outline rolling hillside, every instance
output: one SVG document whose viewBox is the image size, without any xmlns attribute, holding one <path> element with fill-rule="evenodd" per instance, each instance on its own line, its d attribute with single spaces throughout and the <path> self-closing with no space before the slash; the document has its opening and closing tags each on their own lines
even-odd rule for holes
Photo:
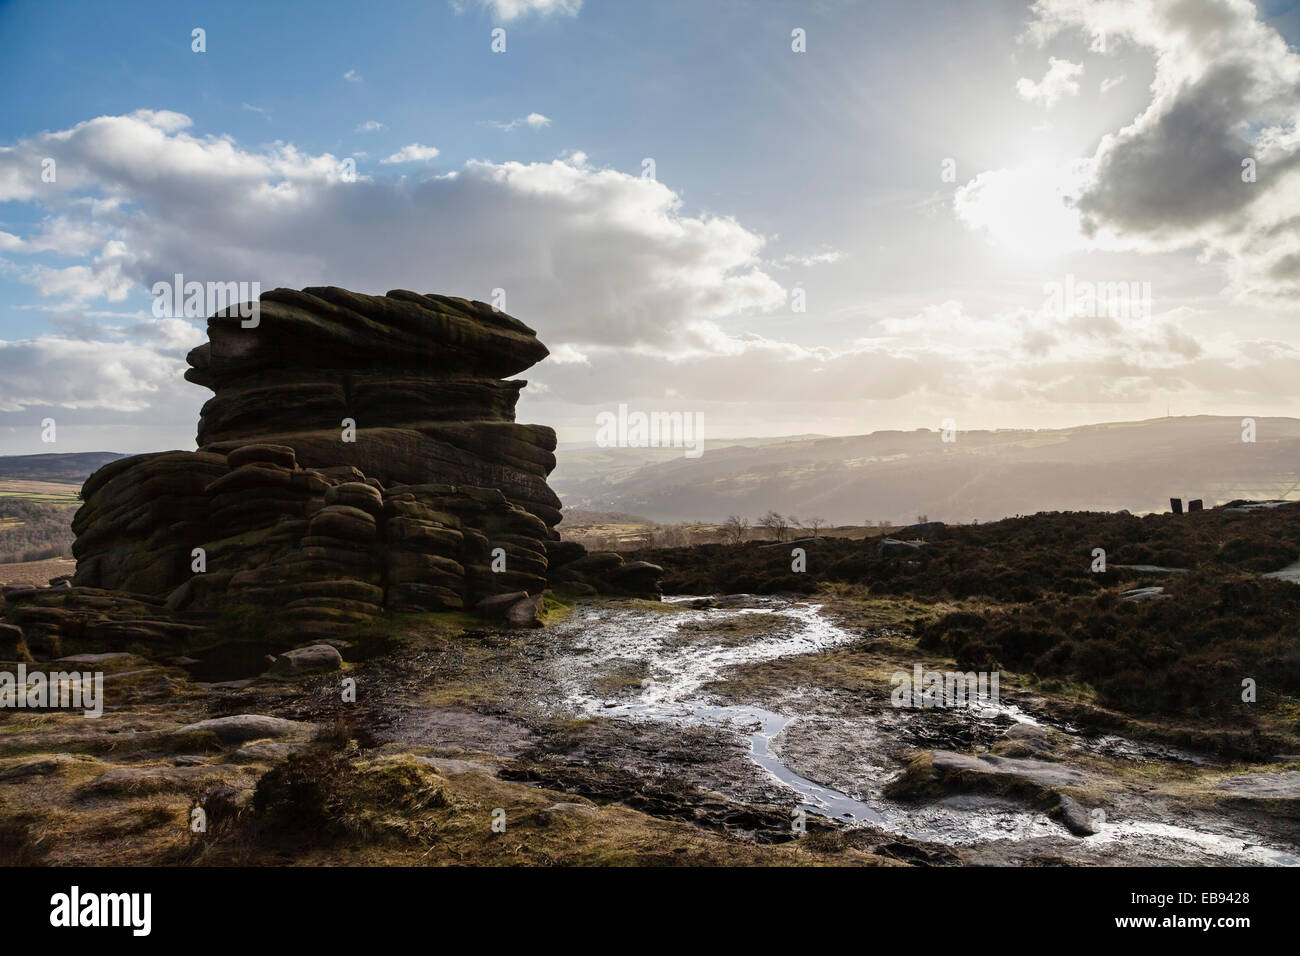
<svg viewBox="0 0 1300 956">
<path fill-rule="evenodd" d="M 1167 511 L 1169 497 L 1203 498 L 1207 507 L 1231 500 L 1300 497 L 1300 418 L 1259 418 L 1254 443 L 1243 442 L 1240 417 L 1198 416 L 1100 424 L 1057 430 L 959 431 L 954 442 L 943 443 L 937 430 L 885 431 L 859 436 L 771 441 L 752 446 L 708 444 L 701 458 L 688 459 L 670 449 L 600 449 L 607 460 L 604 473 L 592 472 L 588 455 L 571 468 L 564 447 L 557 453 L 560 463 L 551 481 L 567 507 L 638 514 L 660 522 L 719 521 L 733 513 L 753 518 L 771 509 L 802 518 L 819 517 L 835 524 L 909 523 L 921 516 L 951 522 L 984 521 L 1048 510 Z M 661 460 L 643 463 L 647 452 L 657 452 Z"/>
</svg>

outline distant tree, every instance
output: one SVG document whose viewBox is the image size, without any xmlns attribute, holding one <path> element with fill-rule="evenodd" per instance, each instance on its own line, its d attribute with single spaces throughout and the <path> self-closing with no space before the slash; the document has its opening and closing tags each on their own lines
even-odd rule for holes
<svg viewBox="0 0 1300 956">
<path fill-rule="evenodd" d="M 733 544 L 739 544 L 744 540 L 749 526 L 749 520 L 736 515 L 729 515 L 722 526 L 722 534 L 724 541 Z"/>
<path fill-rule="evenodd" d="M 770 510 L 758 520 L 759 525 L 771 533 L 775 541 L 780 542 L 785 540 L 789 527 L 789 519 L 774 510 Z"/>
<path fill-rule="evenodd" d="M 813 536 L 817 536 L 819 531 L 825 524 L 825 519 L 818 517 L 805 519 L 803 524 L 806 529 L 812 532 Z"/>
</svg>

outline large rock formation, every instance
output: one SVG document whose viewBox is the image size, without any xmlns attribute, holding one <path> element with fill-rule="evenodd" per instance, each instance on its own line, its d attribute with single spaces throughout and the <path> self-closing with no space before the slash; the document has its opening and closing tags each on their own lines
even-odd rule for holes
<svg viewBox="0 0 1300 956">
<path fill-rule="evenodd" d="M 555 433 L 548 427 L 515 423 L 515 406 L 524 381 L 501 379 L 524 371 L 549 353 L 530 327 L 480 302 L 394 290 L 386 296 L 366 296 L 335 288 L 277 290 L 262 295 L 257 327 L 247 329 L 236 314 L 209 319 L 209 342 L 190 352 L 187 379 L 216 392 L 202 409 L 197 442 L 205 450 L 225 453 L 252 440 L 290 445 L 305 468 L 351 465 L 385 485 L 437 482 L 498 489 L 511 501 L 553 526 L 560 521 L 560 501 L 545 482 L 554 465 Z M 355 422 L 355 441 L 340 441 L 345 418 Z"/>
<path fill-rule="evenodd" d="M 209 613 L 235 605 L 256 607 L 298 630 L 329 633 L 358 626 L 380 612 L 479 608 L 517 622 L 535 622 L 540 593 L 552 584 L 571 593 L 657 594 L 660 569 L 640 563 L 625 566 L 617 555 L 592 555 L 559 537 L 560 503 L 545 481 L 555 463 L 553 429 L 515 423 L 515 403 L 526 382 L 506 379 L 548 355 L 529 327 L 481 302 L 400 291 L 373 297 L 330 287 L 266 292 L 256 326 L 246 328 L 234 309 L 208 319 L 209 342 L 190 352 L 187 379 L 214 390 L 197 428 L 200 449 L 139 455 L 112 462 L 87 479 L 76 518 L 74 593 L 125 592 L 173 613 Z"/>
</svg>

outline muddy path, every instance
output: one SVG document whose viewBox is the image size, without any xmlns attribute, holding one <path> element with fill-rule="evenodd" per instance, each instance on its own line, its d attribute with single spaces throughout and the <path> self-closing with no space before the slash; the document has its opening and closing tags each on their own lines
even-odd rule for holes
<svg viewBox="0 0 1300 956">
<path fill-rule="evenodd" d="M 520 778 L 615 800 L 622 794 L 675 791 L 677 802 L 720 795 L 731 807 L 760 808 L 771 828 L 787 827 L 797 808 L 821 821 L 945 850 L 969 863 L 1300 865 L 1300 825 L 1295 816 L 1300 760 L 1234 766 L 1194 752 L 1103 734 L 1087 734 L 1054 717 L 1042 698 L 1007 687 L 998 702 L 972 707 L 925 709 L 891 707 L 889 675 L 919 662 L 914 645 L 898 628 L 845 627 L 819 603 L 744 595 L 725 598 L 670 598 L 658 606 L 640 602 L 584 604 L 545 633 L 547 647 L 517 679 L 504 710 L 530 721 L 536 732 L 530 746 L 513 748 L 532 765 Z"/>
</svg>

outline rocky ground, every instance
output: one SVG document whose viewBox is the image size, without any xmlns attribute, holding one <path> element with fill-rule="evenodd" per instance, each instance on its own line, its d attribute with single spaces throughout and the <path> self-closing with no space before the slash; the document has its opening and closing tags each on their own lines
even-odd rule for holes
<svg viewBox="0 0 1300 956">
<path fill-rule="evenodd" d="M 953 609 L 841 591 L 814 603 L 747 596 L 666 601 L 584 601 L 553 607 L 545 630 L 496 630 L 464 614 L 391 615 L 352 639 L 267 662 L 254 652 L 199 663 L 119 654 L 64 662 L 63 667 L 104 670 L 107 705 L 104 717 L 0 711 L 0 857 L 13 862 L 257 864 L 640 864 L 1295 863 L 1300 852 L 1300 755 L 1247 763 L 1172 744 L 1177 727 L 1153 723 L 1117 734 L 1082 718 L 1095 706 L 1073 691 L 1048 692 L 1011 673 L 1004 677 L 1002 706 L 988 712 L 891 708 L 889 676 L 918 660 L 917 622 Z M 921 653 L 927 667 L 952 664 L 938 655 Z"/>
</svg>

